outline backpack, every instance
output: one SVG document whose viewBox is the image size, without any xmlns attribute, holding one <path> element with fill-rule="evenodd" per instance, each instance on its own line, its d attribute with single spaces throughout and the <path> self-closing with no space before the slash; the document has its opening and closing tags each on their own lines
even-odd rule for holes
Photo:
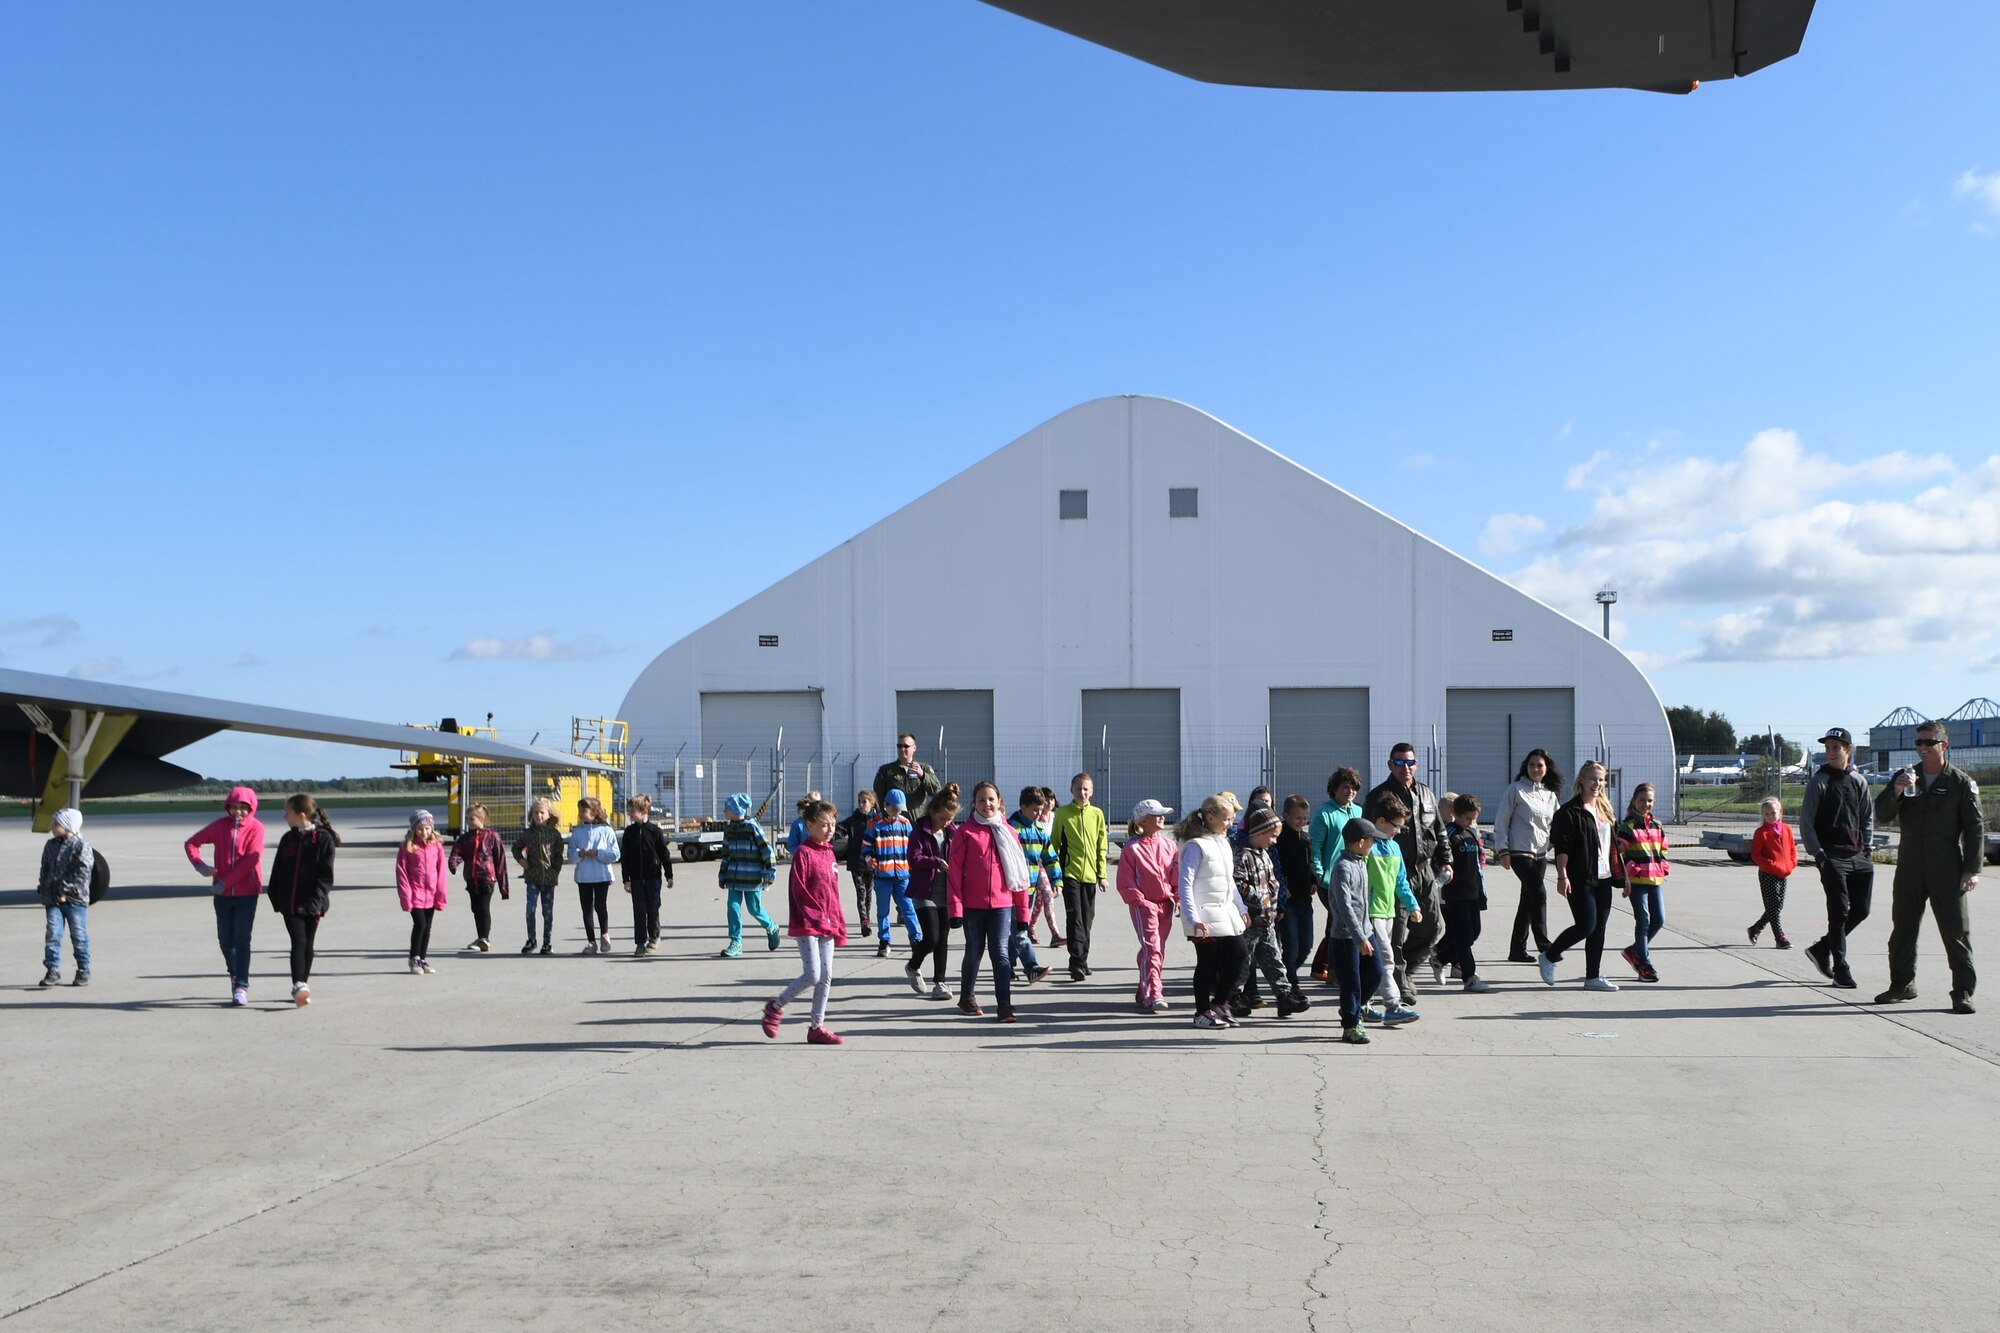
<svg viewBox="0 0 2000 1333">
<path fill-rule="evenodd" d="M 108 864 L 102 852 L 93 848 L 93 862 L 90 874 L 89 897 L 89 905 L 95 905 L 107 896 L 111 885 Z"/>
</svg>

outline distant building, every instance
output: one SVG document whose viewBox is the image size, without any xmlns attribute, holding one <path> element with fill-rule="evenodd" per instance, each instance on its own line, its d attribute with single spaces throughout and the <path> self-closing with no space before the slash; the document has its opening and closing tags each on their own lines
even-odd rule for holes
<svg viewBox="0 0 2000 1333">
<path fill-rule="evenodd" d="M 1155 397 L 1112 397 L 1082 404 L 1040 426 L 661 652 L 633 684 L 624 703 L 644 788 L 673 805 L 676 776 L 684 814 L 711 809 L 722 791 L 771 789 L 781 732 L 785 797 L 819 786 L 844 804 L 892 754 L 897 732 L 914 732 L 922 755 L 964 786 L 992 776 L 1010 802 L 1026 783 L 1064 788 L 1074 770 L 1096 774 L 1100 803 L 1117 817 L 1149 795 L 1182 809 L 1211 791 L 1265 784 L 1320 800 L 1333 767 L 1352 764 L 1372 786 L 1385 773 L 1390 745 L 1407 740 L 1420 747 L 1420 776 L 1441 789 L 1477 793 L 1489 811 L 1531 747 L 1552 752 L 1567 782 L 1580 760 L 1606 751 L 1622 792 L 1643 779 L 1672 792 L 1674 745 L 1660 700 L 1633 662 L 1599 635 L 1196 408 Z"/>
</svg>

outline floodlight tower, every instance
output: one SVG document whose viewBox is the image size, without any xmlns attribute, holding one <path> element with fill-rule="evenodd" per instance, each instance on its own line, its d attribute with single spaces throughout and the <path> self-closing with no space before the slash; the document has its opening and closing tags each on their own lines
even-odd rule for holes
<svg viewBox="0 0 2000 1333">
<path fill-rule="evenodd" d="M 1603 637 L 1608 641 L 1611 637 L 1610 631 L 1611 625 L 1611 609 L 1618 599 L 1618 595 L 1615 590 L 1605 589 L 1598 592 L 1595 596 L 1596 601 L 1603 609 Z"/>
</svg>

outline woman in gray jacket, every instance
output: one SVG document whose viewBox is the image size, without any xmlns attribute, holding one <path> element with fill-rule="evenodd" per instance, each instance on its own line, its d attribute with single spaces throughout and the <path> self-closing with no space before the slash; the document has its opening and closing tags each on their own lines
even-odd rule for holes
<svg viewBox="0 0 2000 1333">
<path fill-rule="evenodd" d="M 1546 951 L 1550 942 L 1546 919 L 1546 876 L 1550 855 L 1550 826 L 1562 799 L 1561 777 L 1547 751 L 1536 747 L 1523 760 L 1514 782 L 1505 790 L 1494 818 L 1493 844 L 1499 865 L 1512 870 L 1521 884 L 1520 898 L 1510 940 L 1508 962 L 1534 962 L 1525 945 L 1531 931 L 1538 952 Z"/>
</svg>

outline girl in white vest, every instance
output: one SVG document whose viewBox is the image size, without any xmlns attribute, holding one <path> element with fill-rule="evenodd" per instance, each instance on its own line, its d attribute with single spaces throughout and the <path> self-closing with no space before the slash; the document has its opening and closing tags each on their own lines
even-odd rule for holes
<svg viewBox="0 0 2000 1333">
<path fill-rule="evenodd" d="M 1235 807 L 1221 796 L 1211 796 L 1175 830 L 1179 844 L 1178 879 L 1182 921 L 1197 954 L 1193 982 L 1196 1027 L 1217 1028 L 1238 1026 L 1228 1011 L 1229 994 L 1243 969 L 1246 910 L 1235 884 L 1233 855 L 1227 837 Z"/>
</svg>

